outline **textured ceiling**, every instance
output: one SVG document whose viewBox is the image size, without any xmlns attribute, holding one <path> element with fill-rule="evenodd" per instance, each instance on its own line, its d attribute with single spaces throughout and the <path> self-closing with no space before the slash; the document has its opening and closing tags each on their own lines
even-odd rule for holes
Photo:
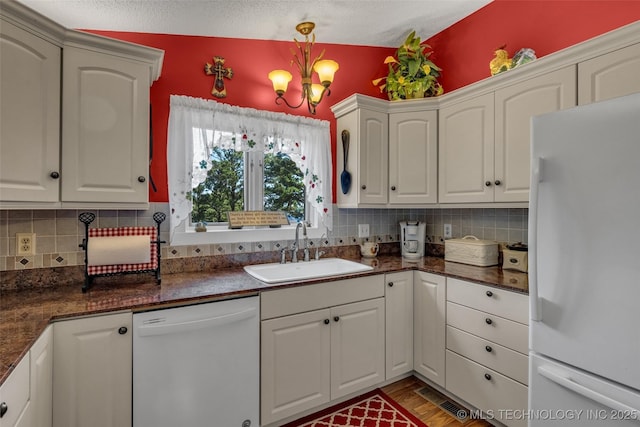
<svg viewBox="0 0 640 427">
<path fill-rule="evenodd" d="M 424 40 L 488 4 L 492 0 L 18 0 L 22 3 L 68 28 L 81 29 L 173 34 L 273 40 L 290 40 L 294 37 L 302 37 L 294 30 L 297 24 L 304 21 L 316 22 L 315 32 L 318 42 L 356 45 L 398 47 L 412 28 Z"/>
</svg>

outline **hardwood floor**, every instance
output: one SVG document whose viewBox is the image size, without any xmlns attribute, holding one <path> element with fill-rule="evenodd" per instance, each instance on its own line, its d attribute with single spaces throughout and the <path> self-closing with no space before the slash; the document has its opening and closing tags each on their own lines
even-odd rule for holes
<svg viewBox="0 0 640 427">
<path fill-rule="evenodd" d="M 492 426 L 488 422 L 481 420 L 472 420 L 468 418 L 462 423 L 448 412 L 440 408 L 438 404 L 446 400 L 452 401 L 430 387 L 417 378 L 412 376 L 381 388 L 386 394 L 430 427 L 479 427 Z M 429 400 L 416 391 L 426 388 L 429 390 L 428 394 Z"/>
</svg>

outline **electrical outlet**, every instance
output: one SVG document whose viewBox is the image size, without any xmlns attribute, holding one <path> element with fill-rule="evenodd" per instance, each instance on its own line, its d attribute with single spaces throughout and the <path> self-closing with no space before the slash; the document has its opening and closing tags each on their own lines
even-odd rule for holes
<svg viewBox="0 0 640 427">
<path fill-rule="evenodd" d="M 358 224 L 358 237 L 364 238 L 369 237 L 369 224 Z"/>
<path fill-rule="evenodd" d="M 16 251 L 17 255 L 35 255 L 35 233 L 16 233 Z"/>
<path fill-rule="evenodd" d="M 444 224 L 444 230 L 443 235 L 444 233 L 444 238 L 447 239 L 452 238 L 452 225 L 450 224 Z"/>
</svg>

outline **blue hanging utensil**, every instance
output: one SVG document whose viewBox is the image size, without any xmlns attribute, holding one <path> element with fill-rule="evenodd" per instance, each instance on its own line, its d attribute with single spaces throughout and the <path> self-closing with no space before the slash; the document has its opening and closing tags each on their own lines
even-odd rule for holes
<svg viewBox="0 0 640 427">
<path fill-rule="evenodd" d="M 343 130 L 341 134 L 343 149 L 344 156 L 343 157 L 344 160 L 343 165 L 343 170 L 340 177 L 341 187 L 343 194 L 347 194 L 350 188 L 351 182 L 351 174 L 346 170 L 348 161 L 349 141 L 350 135 L 348 130 Z"/>
</svg>

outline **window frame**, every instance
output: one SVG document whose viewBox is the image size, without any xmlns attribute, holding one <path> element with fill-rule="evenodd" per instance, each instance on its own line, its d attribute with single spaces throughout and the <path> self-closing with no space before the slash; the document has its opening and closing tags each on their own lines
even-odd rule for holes
<svg viewBox="0 0 640 427">
<path fill-rule="evenodd" d="M 295 226 L 276 228 L 228 229 L 228 225 L 218 226 L 207 226 L 207 232 L 196 232 L 191 223 L 189 194 L 194 173 L 198 173 L 193 166 L 192 155 L 187 148 L 193 145 L 193 128 L 210 129 L 222 132 L 230 132 L 233 139 L 225 142 L 235 145 L 238 140 L 243 151 L 252 151 L 256 143 L 271 148 L 271 137 L 281 148 L 296 154 L 295 162 L 304 173 L 308 217 L 314 225 L 307 227 L 309 238 L 318 238 L 332 229 L 332 185 L 333 177 L 330 139 L 330 123 L 323 120 L 234 106 L 214 101 L 180 95 L 171 95 L 167 143 L 169 202 L 170 213 L 169 232 L 170 246 L 197 244 L 293 240 Z M 198 158 L 204 153 L 198 152 Z"/>
</svg>

